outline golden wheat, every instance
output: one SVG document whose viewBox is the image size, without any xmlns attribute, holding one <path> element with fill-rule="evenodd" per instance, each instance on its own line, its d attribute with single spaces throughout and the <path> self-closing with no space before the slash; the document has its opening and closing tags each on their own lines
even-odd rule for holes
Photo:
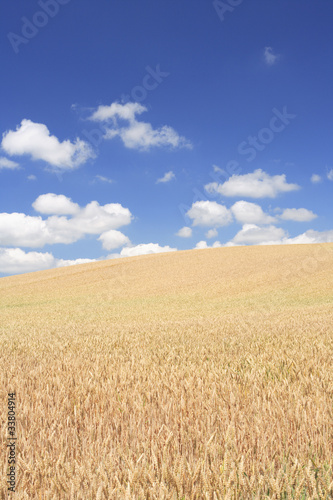
<svg viewBox="0 0 333 500">
<path fill-rule="evenodd" d="M 332 438 L 333 394 L 333 244 L 206 249 L 114 260 L 0 279 L 1 315 L 1 399 L 5 402 L 9 391 L 17 394 L 17 490 L 14 498 L 71 499 L 304 499 L 332 499 L 333 442 Z M 7 456 L 4 450 L 2 463 L 1 498 L 7 498 Z M 1 418 L 1 447 L 6 447 L 6 406 L 4 402 Z"/>
</svg>

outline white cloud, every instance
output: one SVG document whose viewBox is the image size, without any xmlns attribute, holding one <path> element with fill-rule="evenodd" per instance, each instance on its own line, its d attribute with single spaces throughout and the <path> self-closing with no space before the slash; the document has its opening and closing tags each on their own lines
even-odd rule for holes
<svg viewBox="0 0 333 500">
<path fill-rule="evenodd" d="M 215 229 L 211 229 L 206 232 L 206 238 L 209 239 L 216 237 L 217 237 L 218 233 L 219 232 Z"/>
<path fill-rule="evenodd" d="M 199 249 L 214 248 L 222 247 L 222 245 L 219 241 L 215 241 L 213 245 L 210 247 L 207 243 L 207 242 L 203 240 L 201 241 L 200 241 L 196 244 L 195 249 Z"/>
<path fill-rule="evenodd" d="M 195 249 L 204 249 L 209 248 L 207 242 L 203 240 L 201 241 L 200 241 L 196 244 Z"/>
<path fill-rule="evenodd" d="M 0 213 L 0 245 L 11 246 L 40 247 L 44 246 L 51 238 L 45 221 L 43 221 L 41 217 L 33 217 L 20 213 Z"/>
<path fill-rule="evenodd" d="M 192 237 L 192 229 L 190 227 L 186 227 L 186 226 L 182 228 L 175 234 L 178 236 L 184 238 L 188 238 Z"/>
<path fill-rule="evenodd" d="M 54 264 L 54 258 L 52 254 L 48 253 L 30 252 L 26 253 L 19 248 L 0 248 L 0 272 L 7 274 L 15 274 L 27 272 L 31 272 L 51 268 Z"/>
<path fill-rule="evenodd" d="M 0 170 L 3 169 L 9 169 L 11 170 L 18 169 L 20 168 L 18 163 L 15 162 L 4 157 L 0 157 Z"/>
<path fill-rule="evenodd" d="M 110 106 L 100 105 L 95 112 L 91 115 L 90 119 L 94 121 L 106 121 L 111 120 L 115 121 L 119 118 L 131 122 L 136 122 L 136 115 L 139 115 L 148 110 L 146 107 L 136 102 L 129 102 L 125 104 L 121 104 L 117 102 L 113 102 Z"/>
<path fill-rule="evenodd" d="M 322 180 L 321 176 L 317 174 L 313 174 L 311 177 L 311 182 L 315 184 L 316 183 L 318 183 L 322 181 Z"/>
<path fill-rule="evenodd" d="M 225 206 L 221 205 L 214 201 L 198 201 L 193 204 L 189 211 L 185 214 L 193 220 L 193 226 L 202 226 L 221 227 L 227 225 L 232 222 L 232 217 L 231 213 Z"/>
<path fill-rule="evenodd" d="M 104 138 L 107 139 L 112 139 L 119 136 L 127 148 L 142 150 L 148 150 L 153 147 L 171 146 L 173 148 L 192 147 L 191 143 L 177 133 L 172 127 L 165 125 L 155 130 L 150 123 L 139 121 L 135 117 L 147 111 L 147 108 L 138 103 L 130 103 L 122 104 L 115 102 L 108 106 L 99 106 L 95 112 L 91 115 L 90 120 L 97 121 L 107 122 L 108 124 Z"/>
<path fill-rule="evenodd" d="M 37 177 L 35 175 L 31 174 L 32 175 L 27 176 L 27 179 L 32 181 L 37 180 Z"/>
<path fill-rule="evenodd" d="M 32 205 L 35 210 L 40 213 L 45 214 L 62 215 L 66 215 L 70 214 L 73 215 L 79 212 L 80 208 L 77 203 L 73 203 L 71 199 L 61 194 L 57 195 L 53 193 L 49 193 L 47 194 L 41 195 L 34 201 Z"/>
<path fill-rule="evenodd" d="M 166 172 L 164 176 L 156 181 L 156 183 L 165 183 L 170 181 L 175 178 L 175 173 L 174 175 L 173 171 L 168 171 L 170 172 Z"/>
<path fill-rule="evenodd" d="M 241 175 L 232 175 L 225 183 L 221 184 L 214 182 L 206 185 L 205 188 L 209 193 L 218 193 L 225 196 L 232 197 L 239 197 L 262 198 L 266 197 L 275 198 L 279 193 L 288 192 L 300 189 L 300 187 L 296 184 L 288 184 L 286 181 L 286 174 L 271 176 L 259 168 L 252 173 Z"/>
<path fill-rule="evenodd" d="M 109 230 L 109 231 L 102 233 L 98 240 L 102 241 L 102 245 L 104 249 L 108 250 L 112 250 L 120 247 L 126 245 L 130 244 L 130 239 L 125 235 L 124 234 L 117 230 Z"/>
<path fill-rule="evenodd" d="M 332 168 L 329 172 L 328 170 L 327 176 L 328 180 L 333 181 L 333 170 Z"/>
<path fill-rule="evenodd" d="M 260 227 L 253 224 L 246 224 L 238 234 L 230 241 L 223 246 L 230 247 L 228 246 L 248 245 L 276 245 L 299 244 L 305 244 L 326 243 L 333 242 L 333 230 L 323 231 L 322 232 L 313 230 L 309 230 L 295 237 L 291 238 L 288 237 L 288 233 L 282 229 L 274 226 L 264 227 Z"/>
<path fill-rule="evenodd" d="M 222 247 L 222 245 L 219 241 L 215 241 L 212 246 L 212 248 Z"/>
<path fill-rule="evenodd" d="M 0 213 L 0 245 L 9 246 L 20 246 L 33 248 L 42 247 L 47 244 L 54 244 L 58 243 L 69 244 L 77 241 L 88 234 L 99 235 L 113 229 L 117 229 L 131 223 L 132 215 L 128 209 L 117 203 L 100 206 L 97 201 L 93 201 L 81 209 L 68 198 L 57 195 L 50 196 L 50 192 L 45 198 L 39 196 L 33 205 L 39 209 L 50 213 L 53 206 L 53 213 L 59 213 L 44 219 L 40 216 L 31 217 L 23 213 Z M 73 216 L 69 217 L 58 214 L 71 211 Z"/>
<path fill-rule="evenodd" d="M 73 226 L 79 228 L 88 234 L 100 234 L 111 229 L 117 229 L 122 226 L 130 224 L 132 219 L 132 215 L 128 208 L 124 208 L 120 203 L 113 203 L 102 206 L 96 201 L 92 201 L 83 208 L 80 211 L 73 219 Z"/>
<path fill-rule="evenodd" d="M 24 119 L 14 132 L 11 130 L 4 133 L 1 145 L 4 151 L 8 154 L 12 156 L 30 155 L 33 160 L 41 160 L 58 169 L 66 170 L 75 168 L 84 163 L 90 158 L 94 156 L 91 148 L 87 143 L 77 138 L 73 144 L 69 139 L 61 142 L 53 135 L 51 135 L 46 125 L 39 123 L 35 123 L 28 119 Z"/>
<path fill-rule="evenodd" d="M 31 252 L 25 252 L 19 248 L 0 248 L 0 272 L 6 274 L 17 274 L 29 272 L 33 272 L 48 269 L 91 262 L 95 262 L 95 259 L 82 259 L 70 260 L 56 259 L 51 253 Z"/>
<path fill-rule="evenodd" d="M 129 257 L 148 254 L 152 254 L 168 252 L 177 251 L 177 249 L 166 246 L 163 247 L 158 244 L 154 243 L 150 243 L 146 244 L 140 244 L 135 246 L 123 248 L 120 253 L 120 257 Z"/>
<path fill-rule="evenodd" d="M 76 265 L 90 263 L 95 262 L 98 260 L 96 259 L 91 259 L 80 258 L 73 260 L 55 259 L 56 266 L 54 267 L 64 267 Z"/>
<path fill-rule="evenodd" d="M 104 176 L 98 175 L 96 175 L 96 179 L 102 182 L 109 183 L 113 183 L 113 180 Z"/>
<path fill-rule="evenodd" d="M 297 209 L 293 208 L 294 209 L 285 209 L 281 215 L 280 216 L 281 219 L 285 220 L 301 222 L 306 222 L 314 220 L 318 216 L 311 211 L 304 208 Z"/>
<path fill-rule="evenodd" d="M 269 244 L 277 242 L 288 234 L 281 228 L 279 228 L 273 225 L 264 227 L 260 227 L 254 224 L 245 224 L 232 240 L 233 243 L 240 244 Z"/>
<path fill-rule="evenodd" d="M 231 208 L 233 214 L 237 221 L 243 224 L 251 223 L 254 224 L 268 224 L 274 222 L 275 218 L 265 214 L 261 207 L 255 203 L 247 202 L 242 200 L 235 203 Z"/>
<path fill-rule="evenodd" d="M 267 46 L 264 50 L 264 57 L 265 63 L 269 66 L 271 66 L 275 64 L 278 60 L 280 56 L 279 54 L 275 54 L 272 47 Z"/>
<path fill-rule="evenodd" d="M 303 244 L 324 243 L 328 243 L 333 242 L 333 230 L 323 231 L 322 232 L 313 230 L 309 230 L 293 238 L 288 238 L 282 241 L 282 243 L 287 244 Z"/>
</svg>

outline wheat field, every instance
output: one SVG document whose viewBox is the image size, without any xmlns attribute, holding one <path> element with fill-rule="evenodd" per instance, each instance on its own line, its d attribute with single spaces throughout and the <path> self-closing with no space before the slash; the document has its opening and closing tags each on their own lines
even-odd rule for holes
<svg viewBox="0 0 333 500">
<path fill-rule="evenodd" d="M 1 418 L 1 498 L 30 499 L 323 499 L 333 498 L 333 363 L 333 244 L 314 245 L 260 246 L 194 250 L 110 260 L 0 279 L 1 399 L 3 403 Z M 7 494 L 7 466 L 7 393 L 15 391 L 17 400 L 17 492 Z"/>
</svg>

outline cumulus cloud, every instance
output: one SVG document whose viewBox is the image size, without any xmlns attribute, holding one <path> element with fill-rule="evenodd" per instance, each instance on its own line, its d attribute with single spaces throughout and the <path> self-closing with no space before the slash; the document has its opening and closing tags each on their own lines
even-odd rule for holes
<svg viewBox="0 0 333 500">
<path fill-rule="evenodd" d="M 333 170 L 332 168 L 329 172 L 328 170 L 327 176 L 328 180 L 333 181 Z"/>
<path fill-rule="evenodd" d="M 248 202 L 242 200 L 235 203 L 231 208 L 231 210 L 236 220 L 243 224 L 251 223 L 249 224 L 269 224 L 275 221 L 275 218 L 264 213 L 264 212 L 260 206 L 254 203 Z"/>
<path fill-rule="evenodd" d="M 203 241 L 200 241 L 196 244 L 195 249 L 203 249 L 208 248 L 208 245 L 206 241 L 202 240 Z"/>
<path fill-rule="evenodd" d="M 6 274 L 16 274 L 39 271 L 53 268 L 92 262 L 96 259 L 82 259 L 70 260 L 56 259 L 51 253 L 31 252 L 25 252 L 19 248 L 0 248 L 0 272 Z"/>
<path fill-rule="evenodd" d="M 193 226 L 221 227 L 230 224 L 232 221 L 232 217 L 231 213 L 225 206 L 218 203 L 214 201 L 198 201 L 193 203 L 191 209 L 185 214 L 193 220 Z"/>
<path fill-rule="evenodd" d="M 29 216 L 23 213 L 0 213 L 0 245 L 7 246 L 19 246 L 35 248 L 42 247 L 47 244 L 61 243 L 66 244 L 74 243 L 88 234 L 98 235 L 131 223 L 132 215 L 128 209 L 117 203 L 101 206 L 97 201 L 93 201 L 81 208 L 63 195 L 50 194 L 39 196 L 33 205 L 36 209 L 48 214 L 53 213 L 57 214 L 44 219 L 40 216 Z M 70 213 L 72 217 L 58 214 L 65 213 Z"/>
<path fill-rule="evenodd" d="M 285 209 L 281 215 L 280 216 L 281 219 L 285 220 L 301 222 L 306 222 L 314 220 L 318 216 L 315 214 L 310 210 L 303 208 L 297 209 L 293 208 L 291 209 Z"/>
<path fill-rule="evenodd" d="M 177 248 L 172 248 L 168 246 L 161 246 L 156 243 L 150 243 L 146 244 L 140 244 L 135 246 L 123 248 L 120 253 L 120 257 L 129 257 L 148 254 L 152 254 L 168 252 L 177 251 Z"/>
<path fill-rule="evenodd" d="M 146 107 L 137 102 L 129 102 L 125 104 L 122 104 L 118 102 L 114 102 L 110 105 L 100 105 L 95 112 L 91 115 L 90 119 L 94 121 L 104 121 L 113 120 L 116 124 L 116 120 L 119 119 L 126 120 L 130 122 L 136 122 L 136 115 L 139 115 L 148 110 Z"/>
<path fill-rule="evenodd" d="M 253 224 L 245 224 L 232 240 L 233 243 L 240 244 L 268 244 L 279 242 L 282 238 L 286 237 L 287 233 L 281 228 L 279 228 L 273 225 L 263 227 Z"/>
<path fill-rule="evenodd" d="M 168 171 L 170 172 L 166 172 L 164 176 L 156 181 L 156 183 L 165 183 L 170 181 L 175 178 L 175 173 L 174 175 L 173 171 Z"/>
<path fill-rule="evenodd" d="M 18 163 L 15 162 L 4 157 L 0 157 L 0 170 L 3 169 L 9 169 L 11 170 L 18 169 L 20 168 Z"/>
<path fill-rule="evenodd" d="M 210 183 L 205 186 L 206 191 L 212 194 L 218 193 L 228 197 L 239 197 L 262 198 L 266 197 L 275 198 L 278 194 L 297 190 L 301 188 L 296 184 L 288 184 L 286 181 L 286 174 L 271 176 L 259 168 L 252 173 L 241 175 L 234 175 L 221 185 L 216 182 Z"/>
<path fill-rule="evenodd" d="M 287 238 L 281 242 L 287 244 L 305 244 L 324 243 L 328 243 L 333 242 L 333 230 L 323 231 L 309 230 L 293 238 Z"/>
<path fill-rule="evenodd" d="M 287 232 L 282 229 L 272 225 L 267 227 L 261 227 L 254 224 L 246 224 L 236 235 L 231 241 L 223 245 L 227 247 L 231 246 L 248 245 L 276 245 L 299 244 L 305 244 L 326 243 L 333 242 L 333 230 L 321 231 L 309 230 L 295 237 L 290 238 Z"/>
<path fill-rule="evenodd" d="M 315 184 L 318 183 L 320 183 L 322 180 L 321 176 L 317 174 L 313 174 L 311 177 L 311 182 Z"/>
<path fill-rule="evenodd" d="M 164 125 L 159 128 L 154 129 L 150 123 L 137 120 L 137 116 L 147 111 L 146 107 L 138 103 L 130 103 L 123 104 L 115 102 L 108 106 L 99 106 L 95 112 L 91 115 L 90 119 L 94 121 L 107 122 L 106 132 L 104 138 L 107 139 L 112 139 L 116 137 L 120 137 L 126 147 L 131 149 L 148 150 L 153 147 L 169 146 L 173 148 L 192 147 L 191 143 L 183 137 L 178 134 L 171 126 Z"/>
<path fill-rule="evenodd" d="M 130 244 L 130 239 L 125 235 L 121 232 L 116 230 L 109 230 L 109 231 L 102 233 L 98 240 L 102 242 L 102 245 L 104 249 L 108 250 L 112 250 L 120 247 L 126 245 Z"/>
<path fill-rule="evenodd" d="M 186 227 L 186 226 L 182 228 L 175 234 L 178 236 L 184 238 L 188 238 L 192 237 L 192 229 L 190 227 Z"/>
<path fill-rule="evenodd" d="M 222 245 L 219 241 L 215 241 L 213 245 L 211 246 L 208 245 L 206 241 L 202 240 L 203 241 L 200 241 L 196 244 L 195 249 L 199 249 L 214 248 L 222 247 Z"/>
<path fill-rule="evenodd" d="M 50 253 L 30 252 L 26 253 L 19 248 L 0 248 L 0 272 L 8 274 L 17 274 L 27 272 L 31 272 L 51 268 L 54 264 L 54 256 Z"/>
<path fill-rule="evenodd" d="M 215 229 L 211 229 L 206 232 L 206 238 L 209 239 L 216 237 L 217 237 L 218 233 L 218 231 L 214 228 Z"/>
<path fill-rule="evenodd" d="M 73 169 L 84 163 L 90 158 L 94 156 L 91 147 L 85 142 L 77 138 L 73 143 L 69 140 L 60 142 L 58 138 L 50 133 L 46 125 L 39 123 L 32 122 L 31 120 L 24 119 L 14 132 L 11 130 L 4 133 L 1 145 L 4 151 L 11 156 L 31 155 L 32 160 L 42 160 L 52 167 L 63 170 L 68 170 Z"/>
<path fill-rule="evenodd" d="M 272 47 L 268 46 L 264 48 L 264 58 L 265 62 L 268 66 L 272 66 L 273 65 L 277 62 L 280 57 L 280 55 L 279 54 L 275 54 Z"/>
<path fill-rule="evenodd" d="M 132 215 L 128 208 L 124 208 L 120 203 L 113 203 L 102 206 L 96 201 L 92 201 L 83 208 L 80 211 L 73 219 L 73 226 L 82 229 L 84 228 L 84 232 L 88 234 L 100 234 L 111 229 L 117 229 L 122 226 L 130 224 L 132 219 Z"/>
<path fill-rule="evenodd" d="M 40 213 L 45 214 L 62 215 L 66 215 L 70 214 L 73 215 L 79 212 L 80 208 L 77 203 L 73 203 L 71 199 L 61 194 L 57 195 L 53 193 L 49 193 L 47 194 L 41 195 L 34 201 L 32 205 L 35 210 Z"/>
</svg>

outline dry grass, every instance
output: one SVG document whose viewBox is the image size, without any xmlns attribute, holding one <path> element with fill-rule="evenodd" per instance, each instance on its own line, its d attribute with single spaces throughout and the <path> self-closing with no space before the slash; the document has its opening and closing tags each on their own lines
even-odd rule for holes
<svg viewBox="0 0 333 500">
<path fill-rule="evenodd" d="M 333 334 L 333 244 L 259 247 L 239 247 L 189 251 L 109 261 L 0 279 L 1 400 L 5 402 L 7 393 L 16 390 L 18 402 L 18 477 L 16 499 L 263 499 L 332 499 Z M 6 453 L 2 453 L 1 498 L 6 498 Z M 6 445 L 6 406 L 1 414 L 1 446 Z"/>
</svg>

